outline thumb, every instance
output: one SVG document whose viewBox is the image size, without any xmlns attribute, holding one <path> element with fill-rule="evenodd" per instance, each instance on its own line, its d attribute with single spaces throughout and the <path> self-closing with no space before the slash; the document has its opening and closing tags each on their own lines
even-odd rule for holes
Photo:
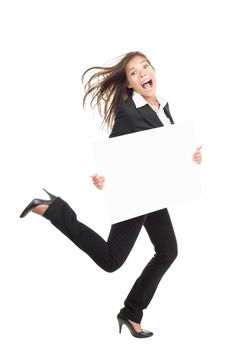
<svg viewBox="0 0 231 350">
<path fill-rule="evenodd" d="M 197 149 L 195 150 L 199 151 L 202 147 L 202 145 L 201 145 L 195 148 Z"/>
</svg>

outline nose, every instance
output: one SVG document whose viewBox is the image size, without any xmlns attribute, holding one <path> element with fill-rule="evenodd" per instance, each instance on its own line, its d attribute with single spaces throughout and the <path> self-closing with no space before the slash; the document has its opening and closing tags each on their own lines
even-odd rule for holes
<svg viewBox="0 0 231 350">
<path fill-rule="evenodd" d="M 140 76 L 142 77 L 146 75 L 146 72 L 143 70 L 141 70 Z"/>
</svg>

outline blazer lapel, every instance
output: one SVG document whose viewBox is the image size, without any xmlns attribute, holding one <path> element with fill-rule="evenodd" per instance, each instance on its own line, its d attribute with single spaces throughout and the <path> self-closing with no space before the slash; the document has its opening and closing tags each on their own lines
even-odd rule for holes
<svg viewBox="0 0 231 350">
<path fill-rule="evenodd" d="M 153 127 L 158 127 L 163 126 L 163 124 L 158 117 L 154 110 L 147 104 L 141 107 L 138 107 L 137 110 L 142 117 Z"/>
<path fill-rule="evenodd" d="M 170 120 L 172 125 L 173 123 L 174 125 L 174 122 L 172 116 L 171 116 L 168 103 L 164 106 L 164 110 L 166 115 Z"/>
<path fill-rule="evenodd" d="M 164 126 L 163 124 L 154 110 L 147 104 L 141 107 L 135 107 L 135 104 L 133 100 L 131 98 L 133 105 L 141 116 L 153 127 L 157 127 Z M 169 106 L 169 105 L 167 102 L 163 109 L 166 115 L 170 120 L 171 124 L 174 124 L 174 122 L 170 113 Z"/>
</svg>

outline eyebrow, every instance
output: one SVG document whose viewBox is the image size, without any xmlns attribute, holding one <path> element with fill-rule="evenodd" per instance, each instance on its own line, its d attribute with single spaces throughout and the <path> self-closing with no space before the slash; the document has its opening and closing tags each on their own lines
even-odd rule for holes
<svg viewBox="0 0 231 350">
<path fill-rule="evenodd" d="M 127 71 L 129 72 L 131 70 L 135 68 L 136 67 L 132 67 Z M 148 61 L 144 60 L 141 62 L 139 63 L 142 64 L 143 62 L 147 62 Z"/>
</svg>

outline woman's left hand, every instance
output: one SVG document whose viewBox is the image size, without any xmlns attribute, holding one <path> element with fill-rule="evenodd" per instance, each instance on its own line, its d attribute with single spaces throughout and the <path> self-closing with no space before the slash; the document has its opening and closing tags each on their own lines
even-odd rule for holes
<svg viewBox="0 0 231 350">
<path fill-rule="evenodd" d="M 200 151 L 201 147 L 202 149 L 202 144 L 201 146 L 197 147 L 195 152 L 194 152 L 192 156 L 192 160 L 196 162 L 198 164 L 200 164 L 202 161 L 202 155 Z"/>
</svg>

